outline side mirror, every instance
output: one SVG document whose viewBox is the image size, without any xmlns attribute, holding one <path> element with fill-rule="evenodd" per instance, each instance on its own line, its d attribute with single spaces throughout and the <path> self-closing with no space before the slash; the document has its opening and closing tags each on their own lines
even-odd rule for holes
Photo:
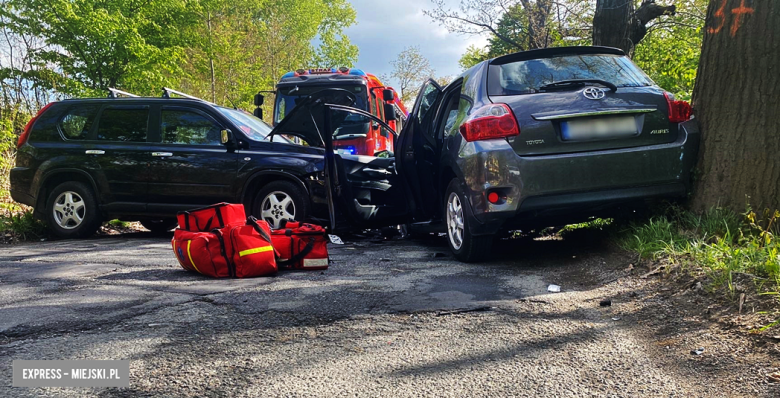
<svg viewBox="0 0 780 398">
<path fill-rule="evenodd" d="M 395 107 L 392 105 L 394 104 L 386 103 L 384 105 L 384 113 L 386 121 L 392 121 L 396 120 Z"/>
<path fill-rule="evenodd" d="M 393 90 L 389 89 L 384 89 L 383 92 L 383 100 L 386 102 L 393 101 L 394 99 L 394 95 Z"/>
<path fill-rule="evenodd" d="M 264 102 L 264 95 L 260 93 L 256 93 L 254 97 L 254 105 L 257 107 L 262 106 Z"/>
<path fill-rule="evenodd" d="M 253 112 L 253 115 L 259 119 L 263 120 L 263 112 L 262 108 L 257 107 Z"/>
<path fill-rule="evenodd" d="M 221 132 L 221 143 L 225 145 L 230 143 L 232 140 L 232 134 L 231 130 L 225 129 L 224 128 Z"/>
</svg>

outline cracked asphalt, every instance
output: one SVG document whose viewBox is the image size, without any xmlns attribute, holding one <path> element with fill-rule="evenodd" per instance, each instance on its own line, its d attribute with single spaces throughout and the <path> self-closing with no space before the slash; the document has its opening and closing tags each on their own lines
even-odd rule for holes
<svg viewBox="0 0 780 398">
<path fill-rule="evenodd" d="M 198 397 L 357 396 L 363 397 L 478 396 L 555 397 L 571 396 L 652 397 L 778 397 L 780 389 L 766 381 L 766 374 L 780 367 L 776 354 L 756 350 L 749 340 L 738 338 L 706 319 L 699 311 L 700 297 L 686 298 L 692 307 L 681 308 L 671 293 L 659 292 L 659 282 L 640 278 L 630 271 L 632 258 L 610 246 L 596 233 L 567 234 L 566 239 L 506 240 L 496 245 L 497 260 L 486 264 L 460 264 L 449 255 L 442 239 L 380 241 L 345 237 L 345 245 L 330 245 L 332 265 L 326 272 L 285 272 L 270 278 L 213 280 L 181 270 L 171 251 L 169 238 L 140 233 L 75 241 L 59 241 L 7 246 L 0 248 L 0 396 Z M 15 359 L 130 359 L 130 388 L 11 388 L 11 361 Z M 705 355 L 691 356 L 691 347 L 706 346 Z M 546 292 L 551 283 L 562 285 L 562 293 Z M 599 307 L 599 300 L 611 298 L 613 306 Z"/>
</svg>

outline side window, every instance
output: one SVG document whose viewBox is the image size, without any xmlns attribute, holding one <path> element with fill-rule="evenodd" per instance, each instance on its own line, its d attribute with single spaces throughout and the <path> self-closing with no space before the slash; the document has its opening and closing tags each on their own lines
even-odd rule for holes
<svg viewBox="0 0 780 398">
<path fill-rule="evenodd" d="M 221 145 L 220 134 L 221 128 L 209 118 L 196 112 L 185 110 L 180 110 L 162 109 L 161 127 L 164 143 L 175 144 L 204 145 Z"/>
<path fill-rule="evenodd" d="M 67 111 L 63 117 L 59 121 L 58 126 L 65 138 L 69 140 L 83 140 L 88 138 L 89 132 L 99 108 L 99 105 L 95 104 L 96 105 L 86 105 L 74 107 Z"/>
<path fill-rule="evenodd" d="M 135 106 L 111 106 L 104 109 L 101 114 L 96 139 L 104 141 L 131 142 L 145 142 L 147 137 L 147 130 L 149 114 L 149 108 L 146 106 L 141 107 Z"/>
<path fill-rule="evenodd" d="M 418 120 L 422 121 L 435 102 L 438 97 L 440 93 L 440 89 L 436 85 L 429 81 L 425 86 L 422 95 L 418 100 L 420 101 L 420 106 L 417 115 Z"/>
</svg>

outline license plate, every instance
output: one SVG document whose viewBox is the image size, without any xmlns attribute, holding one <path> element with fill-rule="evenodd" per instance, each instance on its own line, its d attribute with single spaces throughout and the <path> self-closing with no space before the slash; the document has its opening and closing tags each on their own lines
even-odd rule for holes
<svg viewBox="0 0 780 398">
<path fill-rule="evenodd" d="M 562 134 L 563 141 L 574 141 L 604 139 L 624 138 L 637 135 L 638 131 L 635 116 L 621 116 L 619 117 L 611 117 L 592 119 L 570 120 L 561 124 Z"/>
</svg>

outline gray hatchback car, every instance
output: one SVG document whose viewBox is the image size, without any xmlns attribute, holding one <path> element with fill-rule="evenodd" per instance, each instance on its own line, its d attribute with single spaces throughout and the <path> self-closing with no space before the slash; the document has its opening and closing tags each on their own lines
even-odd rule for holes
<svg viewBox="0 0 780 398">
<path fill-rule="evenodd" d="M 449 246 L 459 261 L 480 261 L 487 257 L 497 232 L 579 222 L 594 216 L 603 216 L 617 208 L 658 199 L 684 198 L 688 193 L 699 144 L 699 131 L 689 104 L 662 90 L 620 50 L 602 47 L 566 47 L 526 51 L 485 61 L 469 69 L 443 89 L 431 79 L 422 87 L 408 119 L 395 144 L 396 152 L 374 157 L 334 153 L 331 137 L 350 124 L 386 124 L 368 113 L 343 105 L 349 101 L 332 99 L 314 102 L 297 130 L 308 142 L 320 141 L 326 147 L 326 181 L 330 186 L 331 214 L 340 213 L 352 226 L 371 227 L 408 223 L 424 224 L 446 232 Z"/>
</svg>

